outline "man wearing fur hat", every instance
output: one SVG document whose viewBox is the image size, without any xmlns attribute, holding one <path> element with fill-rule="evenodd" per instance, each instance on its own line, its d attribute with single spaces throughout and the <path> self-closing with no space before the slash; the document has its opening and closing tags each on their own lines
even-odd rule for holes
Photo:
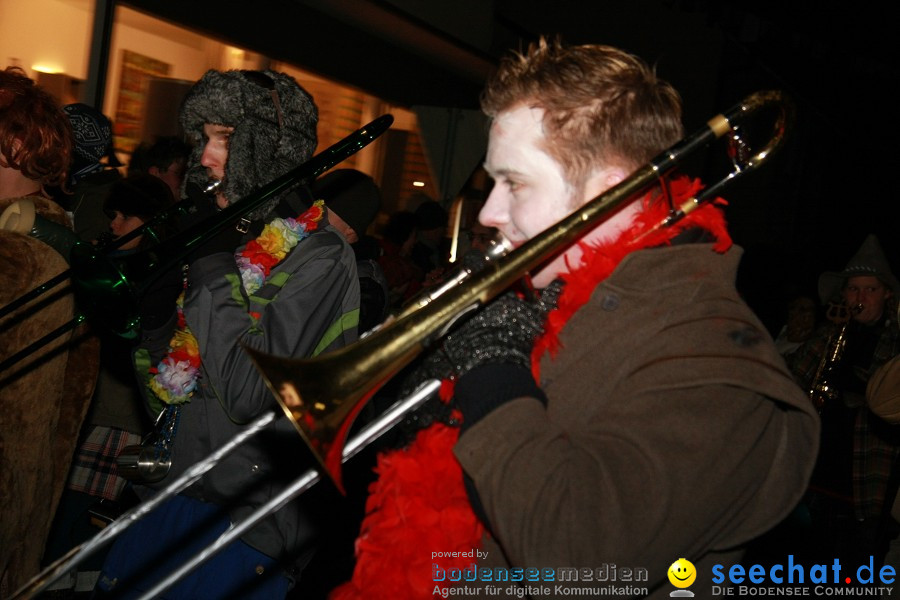
<svg viewBox="0 0 900 600">
<path fill-rule="evenodd" d="M 302 186 L 276 197 L 246 215 L 243 221 L 207 242 L 190 258 L 184 277 L 184 296 L 178 303 L 164 291 L 149 295 L 142 305 L 142 339 L 134 360 L 150 406 L 174 431 L 165 448 L 171 452 L 172 468 L 153 488 L 164 487 L 187 468 L 220 447 L 266 411 L 278 406 L 242 346 L 278 356 L 304 357 L 332 350 L 356 339 L 359 295 L 353 252 L 329 222 L 326 209 Z M 188 162 L 186 192 L 189 196 L 212 180 L 219 183 L 214 195 L 195 198 L 200 216 L 239 202 L 255 190 L 312 157 L 316 144 L 317 109 L 309 95 L 288 75 L 271 71 L 208 71 L 186 96 L 181 113 L 182 127 L 196 145 Z M 130 528 L 113 547 L 97 586 L 115 597 L 147 591 L 232 524 L 242 521 L 314 462 L 291 424 L 284 418 L 239 447 L 197 483 Z M 271 515 L 171 589 L 166 598 L 284 598 L 291 583 L 290 570 L 299 568 L 307 556 L 314 527 L 297 500 Z"/>
<path fill-rule="evenodd" d="M 870 234 L 843 270 L 823 273 L 819 280 L 819 297 L 829 307 L 830 318 L 788 360 L 798 380 L 820 406 L 822 438 L 817 464 L 811 483 L 811 503 L 817 533 L 828 536 L 816 545 L 827 544 L 842 557 L 865 564 L 871 554 L 878 562 L 886 551 L 889 511 L 887 490 L 891 484 L 900 450 L 900 432 L 878 419 L 865 404 L 866 386 L 875 372 L 900 352 L 900 329 L 897 322 L 896 302 L 900 288 L 876 236 Z M 835 355 L 834 349 L 840 339 L 844 348 Z M 831 388 L 833 393 L 821 394 L 816 389 Z"/>
</svg>

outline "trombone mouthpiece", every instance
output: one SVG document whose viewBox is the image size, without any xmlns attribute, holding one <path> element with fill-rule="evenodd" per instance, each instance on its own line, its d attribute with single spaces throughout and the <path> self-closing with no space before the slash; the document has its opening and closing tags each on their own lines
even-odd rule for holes
<svg viewBox="0 0 900 600">
<path fill-rule="evenodd" d="M 203 191 L 206 194 L 212 194 L 216 192 L 221 186 L 224 180 L 221 179 L 211 179 L 204 188 Z"/>
</svg>

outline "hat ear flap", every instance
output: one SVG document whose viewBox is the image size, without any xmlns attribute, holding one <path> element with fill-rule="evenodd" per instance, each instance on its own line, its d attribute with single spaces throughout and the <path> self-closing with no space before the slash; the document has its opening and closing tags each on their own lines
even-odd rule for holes
<svg viewBox="0 0 900 600">
<path fill-rule="evenodd" d="M 291 166 L 281 155 L 278 132 L 270 123 L 248 115 L 233 132 L 229 140 L 229 153 L 225 168 L 226 176 L 223 192 L 230 202 L 237 203 L 252 193 L 290 170 Z M 278 200 L 274 199 L 250 212 L 246 217 L 252 220 L 264 218 L 277 204 Z"/>
</svg>

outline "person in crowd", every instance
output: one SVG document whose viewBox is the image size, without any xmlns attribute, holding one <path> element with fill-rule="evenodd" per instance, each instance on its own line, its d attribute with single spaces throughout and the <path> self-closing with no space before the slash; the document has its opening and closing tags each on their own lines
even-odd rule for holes
<svg viewBox="0 0 900 600">
<path fill-rule="evenodd" d="M 873 373 L 900 352 L 900 330 L 895 307 L 900 288 L 877 237 L 869 234 L 842 271 L 827 271 L 819 277 L 819 298 L 829 308 L 826 320 L 790 358 L 790 366 L 798 381 L 821 413 L 822 441 L 807 503 L 814 521 L 814 534 L 822 538 L 813 545 L 825 552 L 855 560 L 884 557 L 886 549 L 886 496 L 900 447 L 900 432 L 875 417 L 865 405 L 866 387 Z"/>
<path fill-rule="evenodd" d="M 102 524 L 115 517 L 132 501 L 131 495 L 123 497 L 127 482 L 118 471 L 115 459 L 124 448 L 139 443 L 150 427 L 149 419 L 144 408 L 131 359 L 134 341 L 112 333 L 100 325 L 94 328 L 101 340 L 100 371 L 80 440 L 47 544 L 43 562 L 49 565 L 71 549 L 95 536 L 99 531 L 97 520 Z M 127 176 L 113 184 L 104 203 L 104 211 L 108 215 L 113 240 L 132 232 L 174 202 L 171 191 L 163 181 L 147 173 Z M 96 583 L 105 554 L 101 552 L 90 557 L 79 566 L 77 573 L 72 573 L 53 586 L 54 591 L 69 588 L 77 592 L 90 592 Z M 109 252 L 114 259 L 130 254 L 152 243 L 140 235 Z"/>
<path fill-rule="evenodd" d="M 388 315 L 389 306 L 388 285 L 384 274 L 377 262 L 377 242 L 365 233 L 377 215 L 381 205 L 381 192 L 374 180 L 366 174 L 354 169 L 337 169 L 326 174 L 315 182 L 312 189 L 317 198 L 324 199 L 333 225 L 351 245 L 356 257 L 361 296 L 359 334 L 364 333 L 382 322 Z M 376 250 L 371 249 L 374 243 Z"/>
<path fill-rule="evenodd" d="M 484 226 L 479 222 L 474 222 L 467 232 L 470 249 L 483 254 L 490 250 L 491 242 L 496 237 L 496 230 L 492 228 Z"/>
<path fill-rule="evenodd" d="M 137 174 L 128 176 L 115 184 L 104 204 L 104 211 L 110 219 L 110 230 L 113 242 L 146 224 L 158 213 L 170 207 L 175 201 L 171 188 L 166 182 L 157 176 L 146 174 Z M 152 245 L 152 241 L 141 235 L 116 246 L 118 252 L 129 251 Z M 166 187 L 160 186 L 161 181 Z"/>
<path fill-rule="evenodd" d="M 900 425 L 900 356 L 899 354 L 877 369 L 868 382 L 866 390 L 866 402 L 873 414 L 895 429 Z M 900 492 L 900 466 L 895 458 L 894 466 L 885 497 L 886 514 L 883 525 L 885 538 L 889 542 L 882 564 L 894 566 L 900 565 Z M 900 592 L 894 586 L 888 598 L 900 598 Z M 900 310 L 896 315 L 900 319 Z"/>
<path fill-rule="evenodd" d="M 72 129 L 58 105 L 46 91 L 39 87 L 19 67 L 8 67 L 0 72 L 3 107 L 2 155 L 0 153 L 0 173 L 3 177 L 0 181 L 0 198 L 10 198 L 32 196 L 42 196 L 49 197 L 46 188 L 65 187 L 73 145 Z M 27 105 L 25 96 L 33 103 L 33 114 L 24 110 Z"/>
<path fill-rule="evenodd" d="M 62 107 L 70 120 L 74 136 L 73 159 L 69 171 L 69 185 L 72 196 L 62 195 L 62 203 L 72 215 L 76 234 L 84 241 L 95 241 L 108 227 L 108 220 L 103 210 L 103 205 L 112 185 L 123 177 L 117 168 L 123 166 L 114 152 L 111 121 L 107 116 L 92 106 L 80 102 Z"/>
<path fill-rule="evenodd" d="M 416 240 L 416 218 L 413 212 L 399 211 L 390 215 L 380 242 L 380 254 L 378 262 L 386 277 L 389 289 L 390 307 L 394 309 L 400 308 L 405 302 L 414 296 L 421 290 L 426 273 L 411 259 L 411 252 Z"/>
<path fill-rule="evenodd" d="M 97 374 L 99 344 L 81 328 L 57 338 L 12 366 L 0 369 L 0 515 L 0 596 L 7 597 L 37 573 L 53 515 L 56 510 Z M 34 223 L 6 223 L 7 212 L 26 205 L 34 208 L 34 214 L 74 238 L 69 219 L 62 207 L 51 199 L 50 188 L 65 188 L 73 141 L 71 127 L 65 113 L 49 93 L 35 84 L 20 68 L 9 67 L 0 71 L 0 307 L 4 307 L 67 269 L 68 247 L 44 241 L 58 236 L 31 235 Z M 43 296 L 0 318 L 0 362 L 7 359 L 74 318 L 75 306 L 71 291 L 59 292 Z"/>
<path fill-rule="evenodd" d="M 818 319 L 818 308 L 816 300 L 810 295 L 800 294 L 792 297 L 787 304 L 787 313 L 784 325 L 775 338 L 776 347 L 781 355 L 786 356 L 797 350 L 812 334 L 816 327 Z"/>
<path fill-rule="evenodd" d="M 470 594 L 487 568 L 549 569 L 611 565 L 643 568 L 648 597 L 668 598 L 673 589 L 666 574 L 677 557 L 686 557 L 700 574 L 740 561 L 743 545 L 780 522 L 803 497 L 816 454 L 818 417 L 784 365 L 769 334 L 733 288 L 741 251 L 733 246 L 718 207 L 708 203 L 669 228 L 653 228 L 669 214 L 669 198 L 676 206 L 699 188 L 700 181 L 670 175 L 663 190 L 651 189 L 529 273 L 534 292 L 511 290 L 445 337 L 423 366 L 425 378 L 442 377 L 452 389 L 447 420 L 425 427 L 409 446 L 386 455 L 377 468 L 380 476 L 371 493 L 353 580 L 335 591 L 334 598 L 411 598 L 431 594 L 442 573 L 461 573 Z M 618 182 L 682 137 L 680 97 L 645 62 L 621 50 L 603 45 L 568 46 L 543 39 L 522 54 L 506 58 L 486 86 L 481 106 L 491 120 L 485 168 L 496 182 L 478 218 L 484 225 L 497 228 L 516 248 Z M 541 598 L 568 594 L 569 586 L 533 584 L 528 593 Z M 491 595 L 523 596 L 525 582 L 494 585 Z M 432 549 L 479 549 L 478 557 L 433 557 Z"/>
<path fill-rule="evenodd" d="M 128 165 L 128 175 L 147 173 L 161 179 L 170 187 L 173 196 L 177 201 L 181 197 L 187 159 L 190 153 L 191 148 L 184 140 L 176 136 L 160 136 L 151 144 L 145 142 L 139 145 L 135 150 Z"/>
<path fill-rule="evenodd" d="M 196 247 L 182 272 L 183 293 L 177 301 L 169 285 L 161 285 L 141 303 L 142 334 L 134 360 L 152 415 L 160 411 L 159 446 L 173 462 L 163 478 L 148 485 L 161 488 L 239 433 L 266 411 L 277 409 L 275 398 L 243 347 L 278 356 L 303 357 L 330 351 L 356 339 L 359 295 L 353 250 L 329 222 L 328 211 L 300 184 L 247 212 L 242 220 Z M 188 163 L 186 189 L 202 189 L 212 180 L 220 183 L 210 197 L 195 200 L 201 209 L 193 218 L 209 218 L 310 158 L 316 146 L 317 109 L 309 94 L 289 75 L 273 71 L 208 71 L 186 95 L 180 114 L 182 127 L 195 145 Z M 133 597 L 147 591 L 220 534 L 258 509 L 315 462 L 289 419 L 279 419 L 237 449 L 186 491 L 173 497 L 128 530 L 111 548 L 97 586 L 103 597 Z M 167 598 L 284 598 L 310 553 L 316 528 L 298 500 L 273 513 L 165 593 Z M 147 486 L 134 486 L 139 495 L 148 493 Z"/>
<path fill-rule="evenodd" d="M 436 201 L 427 198 L 414 211 L 416 219 L 416 240 L 409 256 L 425 274 L 426 279 L 437 280 L 446 268 L 449 254 L 447 233 L 448 219 L 448 212 Z"/>
</svg>

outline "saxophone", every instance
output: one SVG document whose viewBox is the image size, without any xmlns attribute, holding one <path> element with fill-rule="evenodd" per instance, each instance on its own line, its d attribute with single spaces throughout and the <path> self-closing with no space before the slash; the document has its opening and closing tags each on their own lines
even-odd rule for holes
<svg viewBox="0 0 900 600">
<path fill-rule="evenodd" d="M 843 355 L 846 344 L 846 332 L 852 318 L 863 310 L 863 304 L 858 304 L 848 308 L 845 304 L 830 304 L 826 315 L 828 319 L 839 326 L 835 332 L 830 336 L 824 353 L 808 390 L 808 395 L 819 414 L 827 403 L 840 399 L 840 392 L 834 380 Z"/>
</svg>

